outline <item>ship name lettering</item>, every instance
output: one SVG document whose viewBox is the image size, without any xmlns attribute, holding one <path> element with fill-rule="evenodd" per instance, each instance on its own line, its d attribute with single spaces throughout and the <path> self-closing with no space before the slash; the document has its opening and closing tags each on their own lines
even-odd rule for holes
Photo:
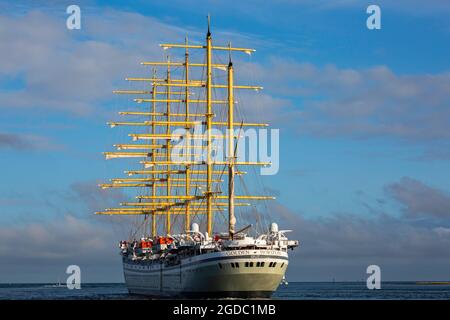
<svg viewBox="0 0 450 320">
<path fill-rule="evenodd" d="M 238 255 L 246 254 L 249 255 L 250 253 L 250 251 L 248 250 L 238 250 L 234 251 L 226 251 L 226 254 L 231 256 Z"/>
<path fill-rule="evenodd" d="M 281 252 L 277 250 L 262 250 L 257 252 L 252 250 L 234 250 L 232 251 L 227 251 L 223 252 L 228 256 L 245 255 L 251 255 L 252 257 L 256 257 L 262 255 L 281 255 Z"/>
</svg>

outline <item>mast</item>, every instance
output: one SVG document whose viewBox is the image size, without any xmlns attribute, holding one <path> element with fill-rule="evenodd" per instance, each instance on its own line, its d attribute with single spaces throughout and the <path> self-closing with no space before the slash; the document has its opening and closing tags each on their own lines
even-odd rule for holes
<svg viewBox="0 0 450 320">
<path fill-rule="evenodd" d="M 210 28 L 210 17 L 208 14 L 208 29 L 206 39 L 206 58 L 207 62 L 206 71 L 206 116 L 207 144 L 207 189 L 206 193 L 207 207 L 207 229 L 208 235 L 212 235 L 212 198 L 212 188 L 211 184 L 212 176 L 211 151 L 211 135 L 212 109 L 211 105 L 212 98 L 212 94 L 211 90 L 212 86 L 211 80 L 212 80 L 211 64 L 212 60 L 212 42 Z"/>
<path fill-rule="evenodd" d="M 115 188 L 145 188 L 145 192 L 136 195 L 137 202 L 128 201 L 121 203 L 119 208 L 108 208 L 96 214 L 115 215 L 142 215 L 147 218 L 152 215 L 152 235 L 156 236 L 158 230 L 163 233 L 165 223 L 167 234 L 174 232 L 175 228 L 171 224 L 178 220 L 179 215 L 184 215 L 185 225 L 180 228 L 189 231 L 192 214 L 206 214 L 206 230 L 211 237 L 213 226 L 213 212 L 218 211 L 226 212 L 221 208 L 228 207 L 228 232 L 231 240 L 235 233 L 235 207 L 251 205 L 241 200 L 268 200 L 274 197 L 251 195 L 235 195 L 235 175 L 242 175 L 247 173 L 236 170 L 236 166 L 268 166 L 271 162 L 245 161 L 235 160 L 234 126 L 265 127 L 269 124 L 257 123 L 234 123 L 234 89 L 261 90 L 260 86 L 234 85 L 234 68 L 230 58 L 229 64 L 213 63 L 212 50 L 222 51 L 252 53 L 255 49 L 226 46 L 213 46 L 210 28 L 210 19 L 208 15 L 208 30 L 205 44 L 197 45 L 189 44 L 187 36 L 183 44 L 164 43 L 159 45 L 165 50 L 171 48 L 183 48 L 185 54 L 184 61 L 172 61 L 168 56 L 166 61 L 159 62 L 145 61 L 140 64 L 158 67 L 167 67 L 167 77 L 157 78 L 156 71 L 151 78 L 129 77 L 126 81 L 139 81 L 151 83 L 152 90 L 113 90 L 117 94 L 129 94 L 134 96 L 133 101 L 139 104 L 152 103 L 150 108 L 124 111 L 118 112 L 122 116 L 149 116 L 146 121 L 132 121 L 108 122 L 109 127 L 128 126 L 146 131 L 132 131 L 129 135 L 134 143 L 114 144 L 118 151 L 104 152 L 105 159 L 130 158 L 142 158 L 137 163 L 143 164 L 144 168 L 124 171 L 130 178 L 120 178 L 110 179 L 110 183 L 98 184 L 102 189 Z M 212 139 L 227 139 L 228 145 L 226 161 L 212 160 Z M 228 170 L 228 195 L 213 191 L 224 180 L 212 178 L 223 176 L 223 170 L 218 170 L 217 166 Z M 212 83 L 212 71 L 213 67 L 227 72 L 227 83 Z M 213 104 L 219 108 L 228 107 L 228 119 L 221 121 L 214 121 Z M 189 49 L 200 50 L 206 54 L 206 61 L 202 63 L 189 60 Z M 206 98 L 190 100 L 191 88 L 206 89 Z M 191 68 L 206 68 L 205 79 L 191 79 Z M 192 134 L 192 127 L 200 122 L 196 119 L 201 118 L 201 124 L 207 129 L 206 140 L 204 134 Z M 186 160 L 171 159 L 171 151 L 184 147 Z M 213 100 L 212 90 L 227 90 L 227 100 Z M 213 126 L 225 126 L 228 130 L 228 134 L 212 134 L 211 130 Z M 171 103 L 185 104 L 185 112 L 171 110 Z M 192 103 L 202 107 L 205 112 L 190 113 Z M 199 151 L 208 153 L 206 159 L 191 159 Z M 177 68 L 171 71 L 171 66 L 184 68 L 184 77 L 177 78 Z M 184 127 L 187 132 L 183 134 L 172 134 L 174 127 Z M 186 145 L 172 145 L 171 140 L 186 139 Z M 195 146 L 190 145 L 190 139 L 198 139 L 205 142 Z M 199 187 L 203 190 L 198 194 L 190 189 Z M 192 178 L 192 174 L 202 176 L 198 178 Z M 176 177 L 184 173 L 185 177 Z M 157 223 L 163 223 L 159 228 Z M 157 218 L 162 215 L 166 217 Z"/>
<path fill-rule="evenodd" d="M 155 134 L 156 110 L 156 102 L 154 101 L 152 103 L 151 120 L 152 118 L 151 133 Z M 157 235 L 156 228 L 156 216 L 153 212 L 152 217 L 152 232 L 151 234 L 153 238 Z M 152 99 L 155 100 L 156 99 L 156 95 L 157 89 L 156 83 L 153 83 L 152 88 Z M 152 184 L 152 196 L 156 196 L 156 184 Z M 152 154 L 151 152 L 151 157 L 152 161 L 155 161 L 155 153 L 151 148 Z M 153 68 L 153 78 L 156 79 L 156 68 Z M 152 173 L 150 177 L 155 178 L 155 174 Z M 154 140 L 151 141 L 154 142 Z"/>
<path fill-rule="evenodd" d="M 188 46 L 188 39 L 186 35 L 185 42 L 186 46 L 185 51 L 185 83 L 188 84 L 189 82 L 189 56 L 188 49 L 187 44 Z M 185 232 L 187 233 L 190 229 L 190 200 L 186 201 L 185 214 L 186 212 L 185 219 Z M 189 121 L 189 88 L 187 85 L 185 88 L 185 120 L 187 124 Z M 185 168 L 186 169 L 185 176 L 185 182 L 186 186 L 185 191 L 186 196 L 190 196 L 190 166 L 187 164 Z M 186 140 L 185 157 L 188 157 L 190 150 L 189 145 L 190 147 L 190 140 L 188 137 Z M 188 133 L 189 131 L 190 127 L 186 124 L 185 128 Z"/>
<path fill-rule="evenodd" d="M 170 110 L 171 94 L 171 87 L 167 85 L 166 91 L 167 89 L 167 108 L 166 112 L 167 116 L 167 122 L 166 133 L 170 136 L 171 128 L 171 114 Z M 170 176 L 171 165 L 166 165 L 167 171 L 167 183 L 166 192 L 167 196 L 171 196 L 171 174 Z M 168 208 L 166 218 L 166 227 L 168 236 L 171 232 L 171 215 L 170 208 Z M 166 143 L 166 159 L 170 164 L 171 145 L 171 140 L 167 138 Z M 168 56 L 167 59 L 168 64 L 167 65 L 167 84 L 170 84 L 170 56 Z"/>
<path fill-rule="evenodd" d="M 235 159 L 234 148 L 234 134 L 233 121 L 234 123 L 233 114 L 234 103 L 233 80 L 233 67 L 231 59 L 231 51 L 230 54 L 229 64 L 227 69 L 228 77 L 228 133 L 228 155 L 229 159 L 228 170 L 228 202 L 229 224 L 229 236 L 232 241 L 235 231 L 235 224 L 236 222 L 234 210 L 234 179 L 235 175 L 234 164 Z"/>
</svg>

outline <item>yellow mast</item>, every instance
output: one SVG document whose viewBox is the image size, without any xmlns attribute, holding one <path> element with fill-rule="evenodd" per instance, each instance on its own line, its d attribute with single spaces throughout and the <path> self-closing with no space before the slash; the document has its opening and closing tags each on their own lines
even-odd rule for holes
<svg viewBox="0 0 450 320">
<path fill-rule="evenodd" d="M 156 121 L 156 115 L 155 117 L 156 109 L 156 102 L 152 102 L 152 110 L 151 112 L 153 113 L 151 117 L 152 120 L 151 131 L 152 134 L 155 134 L 155 126 L 154 122 Z M 153 212 L 152 217 L 152 234 L 151 232 L 152 237 L 155 237 L 157 233 L 156 228 L 156 216 Z M 156 84 L 153 84 L 152 89 L 152 98 L 155 99 L 156 97 L 157 88 Z M 156 196 L 156 186 L 154 183 L 152 186 L 152 196 Z M 156 78 L 156 68 L 154 68 L 153 71 L 153 78 Z M 151 157 L 152 161 L 155 161 L 155 155 L 153 152 Z M 152 172 L 151 177 L 155 179 L 155 176 Z"/>
<path fill-rule="evenodd" d="M 228 155 L 229 159 L 228 172 L 228 201 L 229 223 L 229 235 L 230 239 L 233 239 L 235 231 L 235 224 L 236 222 L 234 210 L 234 175 L 235 177 L 234 168 L 234 145 L 233 110 L 234 106 L 233 85 L 233 67 L 231 59 L 231 51 L 230 56 L 228 68 Z"/>
<path fill-rule="evenodd" d="M 190 229 L 190 202 L 191 201 L 187 200 L 185 210 L 186 215 L 185 216 L 185 232 L 188 232 Z M 185 180 L 186 187 L 185 190 L 185 195 L 188 196 L 190 195 L 190 165 L 186 165 Z M 187 124 L 189 121 L 189 91 L 187 85 L 185 88 L 185 115 L 186 113 L 185 120 Z M 189 83 L 189 54 L 187 46 L 185 52 L 185 83 Z M 190 149 L 190 139 L 186 140 L 185 156 L 188 156 Z M 187 132 L 191 129 L 186 124 L 185 128 Z M 186 47 L 188 44 L 188 39 L 186 35 L 185 41 Z"/>
<path fill-rule="evenodd" d="M 207 229 L 208 235 L 212 235 L 212 202 L 211 198 L 212 194 L 212 188 L 211 184 L 212 176 L 211 151 L 211 133 L 212 111 L 211 103 L 212 99 L 211 85 L 212 77 L 211 67 L 212 59 L 212 42 L 210 28 L 210 17 L 208 14 L 208 29 L 206 39 L 206 59 L 207 63 L 206 70 L 206 116 L 207 144 L 207 189 L 206 193 L 207 207 Z"/>
<path fill-rule="evenodd" d="M 171 119 L 170 109 L 171 87 L 169 86 L 165 89 L 167 89 L 167 108 L 166 112 L 167 118 L 167 122 L 166 133 L 170 135 L 171 129 L 170 123 Z M 171 215 L 170 208 L 168 208 L 166 218 L 166 229 L 168 236 L 171 232 Z M 169 197 L 171 194 L 171 190 L 170 175 L 171 165 L 166 166 L 168 172 L 167 175 L 167 184 L 166 193 Z M 167 138 L 166 143 L 166 147 L 167 161 L 170 161 L 171 147 L 171 140 Z M 168 55 L 167 76 L 167 83 L 170 84 L 170 58 Z"/>
</svg>

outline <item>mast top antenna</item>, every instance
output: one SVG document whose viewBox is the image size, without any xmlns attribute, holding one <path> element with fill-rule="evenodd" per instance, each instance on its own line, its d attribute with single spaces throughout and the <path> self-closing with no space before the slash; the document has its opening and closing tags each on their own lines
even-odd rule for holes
<svg viewBox="0 0 450 320">
<path fill-rule="evenodd" d="M 231 50 L 231 42 L 228 43 L 229 53 L 229 66 L 232 66 Z"/>
<path fill-rule="evenodd" d="M 211 36 L 210 27 L 210 14 L 207 15 L 207 20 L 208 28 L 207 35 L 208 37 Z"/>
</svg>

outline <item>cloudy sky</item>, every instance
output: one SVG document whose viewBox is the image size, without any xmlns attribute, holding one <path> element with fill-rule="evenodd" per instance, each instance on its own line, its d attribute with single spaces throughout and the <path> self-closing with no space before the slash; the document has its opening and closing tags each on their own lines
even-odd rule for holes
<svg viewBox="0 0 450 320">
<path fill-rule="evenodd" d="M 288 281 L 362 280 L 369 264 L 381 266 L 383 280 L 450 280 L 450 71 L 450 5 L 445 1 L 371 1 L 380 5 L 382 12 L 382 30 L 369 31 L 366 27 L 368 1 L 350 0 L 322 1 L 315 0 L 239 1 L 239 5 L 231 5 L 229 1 L 78 1 L 49 1 L 0 1 L 0 166 L 2 170 L 0 189 L 0 282 L 52 282 L 63 277 L 68 264 L 80 264 L 83 281 L 122 281 L 120 258 L 117 252 L 117 240 L 128 235 L 129 220 L 93 216 L 95 210 L 114 205 L 127 196 L 119 192 L 101 192 L 96 186 L 124 169 L 120 164 L 104 161 L 101 152 L 107 150 L 122 137 L 120 131 L 112 132 L 104 124 L 114 117 L 124 101 L 112 96 L 111 90 L 124 87 L 123 77 L 146 74 L 138 62 L 165 57 L 157 44 L 164 42 L 181 42 L 187 34 L 194 43 L 203 41 L 206 14 L 211 12 L 214 42 L 256 48 L 254 56 L 236 58 L 236 82 L 261 84 L 266 89 L 250 100 L 249 117 L 270 122 L 281 131 L 280 172 L 264 181 L 278 195 L 271 207 L 281 226 L 290 226 L 301 243 L 300 249 L 292 253 Z M 79 4 L 82 16 L 81 30 L 68 30 L 66 9 L 69 4 Z"/>
</svg>

